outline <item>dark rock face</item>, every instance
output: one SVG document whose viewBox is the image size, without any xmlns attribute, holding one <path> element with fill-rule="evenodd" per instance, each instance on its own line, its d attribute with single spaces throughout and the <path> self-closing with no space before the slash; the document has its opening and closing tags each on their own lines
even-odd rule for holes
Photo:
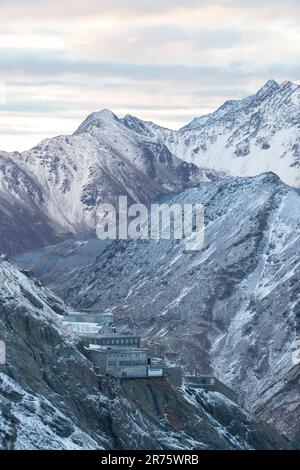
<svg viewBox="0 0 300 470">
<path fill-rule="evenodd" d="M 37 182 L 19 165 L 14 160 L 13 156 L 0 153 L 0 252 L 5 253 L 14 254 L 49 244 L 60 242 L 60 237 L 55 232 L 47 215 L 43 212 L 42 207 L 45 202 L 43 196 L 43 191 Z"/>
<path fill-rule="evenodd" d="M 197 186 L 199 182 L 216 179 L 225 174 L 236 176 L 254 176 L 270 170 L 279 175 L 284 182 L 295 187 L 300 187 L 299 156 L 299 86 L 287 81 L 280 85 L 270 80 L 265 86 L 254 95 L 239 101 L 228 101 L 213 113 L 196 119 L 191 123 L 178 131 L 169 130 L 131 116 L 120 119 L 108 110 L 92 113 L 72 136 L 61 136 L 45 140 L 29 151 L 8 153 L 0 152 L 0 251 L 11 255 L 65 240 L 72 234 L 96 228 L 96 207 L 103 202 L 115 204 L 119 195 L 128 195 L 130 202 L 148 202 L 160 195 Z"/>
<path fill-rule="evenodd" d="M 270 390 L 266 391 L 267 399 L 261 404 L 258 403 L 254 411 L 258 415 L 264 420 L 277 426 L 276 428 L 288 430 L 287 434 L 293 437 L 294 442 L 300 443 L 299 408 L 299 394 L 300 372 L 300 367 L 295 365 L 288 373 L 284 380 L 281 382 L 278 388 L 274 383 L 274 388 Z"/>
<path fill-rule="evenodd" d="M 291 362 L 291 346 L 299 331 L 300 293 L 299 250 L 299 195 L 282 184 L 273 173 L 252 179 L 220 180 L 220 170 L 236 175 L 254 175 L 271 168 L 290 185 L 299 187 L 299 87 L 289 82 L 280 85 L 271 80 L 257 94 L 240 101 L 228 101 L 214 113 L 196 120 L 181 130 L 174 132 L 130 116 L 120 119 L 108 111 L 90 115 L 73 136 L 62 136 L 45 141 L 25 153 L 0 154 L 0 251 L 11 255 L 47 245 L 61 243 L 31 256 L 26 254 L 34 271 L 61 296 L 76 307 L 95 307 L 114 310 L 123 324 L 165 344 L 172 358 L 190 371 L 213 372 L 238 391 L 245 406 L 291 438 L 299 441 L 299 366 Z M 189 398 L 189 391 L 172 392 L 183 410 L 190 406 L 191 410 L 178 416 L 172 406 L 176 428 L 171 418 L 164 424 L 162 409 L 156 406 L 162 394 L 167 399 L 163 388 L 142 381 L 139 385 L 145 394 L 153 399 L 151 416 L 147 415 L 144 402 L 138 403 L 140 419 L 134 413 L 129 383 L 122 385 L 114 395 L 116 384 L 103 384 L 102 411 L 99 419 L 99 397 L 97 380 L 91 367 L 74 342 L 61 333 L 56 316 L 69 308 L 34 281 L 27 281 L 6 265 L 5 269 L 0 267 L 0 309 L 4 332 L 9 341 L 9 365 L 3 368 L 0 397 L 1 417 L 0 444 L 3 448 L 26 447 L 131 447 L 135 445 L 161 447 L 186 445 L 204 447 L 268 446 L 265 437 L 258 433 L 253 440 L 245 439 L 244 427 L 238 429 L 241 441 L 235 441 L 235 425 L 220 436 L 214 429 L 224 425 L 220 415 L 208 437 L 181 426 L 187 416 L 201 414 L 209 397 L 199 403 L 199 395 Z M 150 202 L 159 195 L 194 188 L 174 197 L 174 202 L 203 202 L 206 207 L 206 243 L 201 253 L 186 252 L 183 242 L 120 242 L 105 244 L 92 240 L 69 239 L 70 234 L 94 229 L 98 204 L 102 202 L 116 203 L 119 195 L 129 195 L 129 201 Z M 108 397 L 118 404 L 120 394 L 127 397 L 118 410 L 128 417 L 122 428 L 118 417 L 110 407 Z M 216 181 L 213 185 L 196 188 L 202 180 Z M 129 424 L 137 426 L 137 431 L 129 436 Z M 174 431 L 174 439 L 171 443 L 166 436 Z M 269 446 L 280 446 L 274 437 Z M 177 427 L 185 432 L 184 437 L 176 432 Z M 253 434 L 259 432 L 255 422 Z M 35 429 L 42 429 L 40 438 Z"/>
<path fill-rule="evenodd" d="M 59 242 L 80 231 L 95 229 L 97 208 L 100 203 L 112 203 L 117 206 L 118 196 L 128 196 L 130 202 L 149 202 L 159 195 L 196 186 L 200 181 L 208 179 L 207 173 L 191 163 L 184 163 L 173 155 L 165 144 L 159 141 L 141 135 L 128 129 L 118 118 L 111 119 L 107 113 L 97 113 L 95 119 L 89 118 L 73 136 L 62 136 L 44 141 L 29 151 L 21 153 L 0 153 L 0 251 L 6 254 L 12 255 Z M 217 172 L 209 171 L 209 175 L 217 176 Z"/>
<path fill-rule="evenodd" d="M 273 173 L 254 178 L 224 180 L 190 190 L 173 197 L 172 202 L 202 202 L 205 206 L 206 229 L 204 250 L 197 252 L 186 252 L 184 241 L 113 241 L 102 252 L 99 248 L 97 260 L 87 260 L 87 266 L 77 270 L 60 267 L 63 284 L 55 277 L 56 263 L 51 269 L 51 255 L 34 258 L 32 266 L 48 285 L 76 307 L 89 307 L 113 310 L 121 323 L 166 345 L 172 359 L 182 363 L 187 370 L 208 373 L 213 371 L 227 384 L 237 391 L 248 409 L 255 411 L 291 438 L 299 438 L 299 393 L 295 374 L 290 375 L 294 367 L 292 360 L 292 344 L 299 332 L 300 278 L 298 253 L 300 249 L 300 198 L 298 193 L 284 185 Z M 72 266 L 81 261 L 79 252 L 72 260 Z"/>
<path fill-rule="evenodd" d="M 53 228 L 49 220 L 35 204 L 30 207 L 18 202 L 5 200 L 0 197 L 0 252 L 3 253 L 13 255 L 26 251 L 49 245 L 58 243 L 62 238 Z"/>
<path fill-rule="evenodd" d="M 231 100 L 226 102 L 215 111 L 207 115 L 196 118 L 190 123 L 177 131 L 162 128 L 150 122 L 145 122 L 131 116 L 127 116 L 122 120 L 127 127 L 142 135 L 157 138 L 167 146 L 172 153 L 183 160 L 197 164 L 198 166 L 212 168 L 217 171 L 223 171 L 233 176 L 254 176 L 269 171 L 273 171 L 287 184 L 296 187 L 300 187 L 299 156 L 299 119 L 300 115 L 299 86 L 290 82 L 279 84 L 273 80 L 269 80 L 257 93 L 241 100 Z"/>
<path fill-rule="evenodd" d="M 257 422 L 230 401 L 217 393 L 196 390 L 184 385 L 180 391 L 173 389 L 165 379 L 155 382 L 145 379 L 124 381 L 114 386 L 105 384 L 101 388 L 104 393 L 108 395 L 112 405 L 111 411 L 113 420 L 112 431 L 117 437 L 118 447 L 122 448 L 126 447 L 137 448 L 156 449 L 158 438 L 161 448 L 194 449 L 231 449 L 238 448 L 271 449 L 275 446 L 285 447 L 284 440 L 278 439 L 278 434 L 263 422 Z M 144 432 L 135 433 L 136 422 L 131 419 L 137 413 L 137 422 L 141 425 Z M 122 404 L 120 407 L 120 397 L 122 397 Z"/>
<path fill-rule="evenodd" d="M 0 429 L 0 450 L 13 450 L 16 442 L 17 434 L 17 428 L 16 426 L 18 421 L 15 417 L 10 411 L 10 402 L 2 397 L 0 399 L 0 422 L 1 420 Z"/>
<path fill-rule="evenodd" d="M 164 379 L 159 382 L 146 380 L 125 380 L 119 383 L 111 379 L 102 379 L 100 385 L 91 364 L 83 354 L 75 338 L 63 329 L 60 318 L 49 306 L 53 301 L 53 295 L 4 261 L 0 263 L 1 295 L 0 317 L 1 335 L 7 346 L 6 364 L 0 367 L 0 449 L 7 449 L 203 449 L 272 449 L 295 449 L 291 443 L 268 426 L 261 423 L 218 394 L 193 391 L 185 386 L 180 390 L 176 390 Z M 32 297 L 22 295 L 25 288 Z M 39 307 L 32 302 L 32 298 L 39 301 Z M 61 302 L 61 307 L 68 311 Z"/>
</svg>

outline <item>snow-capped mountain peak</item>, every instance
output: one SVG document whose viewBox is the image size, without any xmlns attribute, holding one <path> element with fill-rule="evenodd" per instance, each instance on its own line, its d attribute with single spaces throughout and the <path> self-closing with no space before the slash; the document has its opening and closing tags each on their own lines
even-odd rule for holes
<svg viewBox="0 0 300 470">
<path fill-rule="evenodd" d="M 103 110 L 96 112 L 91 113 L 83 122 L 75 132 L 74 135 L 77 135 L 88 131 L 94 126 L 98 124 L 102 121 L 109 123 L 119 122 L 119 120 L 117 116 L 111 111 L 107 109 L 103 109 Z"/>
<path fill-rule="evenodd" d="M 272 171 L 290 186 L 300 187 L 300 86 L 287 81 L 280 84 L 270 79 L 256 94 L 241 100 L 228 100 L 213 113 L 195 119 L 188 125 L 178 131 L 168 129 L 130 115 L 120 118 L 107 109 L 90 114 L 72 136 L 61 136 L 45 140 L 31 150 L 21 153 L 0 153 L 0 213 L 1 217 L 0 246 L 5 252 L 19 251 L 21 245 L 32 249 L 31 242 L 38 245 L 56 241 L 61 234 L 94 228 L 96 206 L 103 201 L 112 202 L 120 195 L 128 195 L 131 201 L 147 202 L 161 194 L 194 186 L 221 173 L 236 176 L 252 176 Z M 35 225 L 44 228 L 36 231 Z"/>
<path fill-rule="evenodd" d="M 173 155 L 164 143 L 153 135 L 142 134 L 130 128 L 112 112 L 106 109 L 89 115 L 72 136 L 60 136 L 45 140 L 31 150 L 21 153 L 0 153 L 0 250 L 6 253 L 12 253 L 56 242 L 70 234 L 95 228 L 97 206 L 103 202 L 115 203 L 120 195 L 127 195 L 131 202 L 149 202 L 159 195 L 197 185 L 201 181 L 209 179 L 216 172 L 199 169 L 196 165 L 184 162 Z"/>
<path fill-rule="evenodd" d="M 269 171 L 273 171 L 285 182 L 291 186 L 300 187 L 300 86 L 287 80 L 280 85 L 274 80 L 269 80 L 257 93 L 241 100 L 229 100 L 214 112 L 208 115 L 195 118 L 192 122 L 176 132 L 157 132 L 157 136 L 168 146 L 171 152 L 183 160 L 219 171 L 223 171 L 234 176 L 254 176 Z"/>
<path fill-rule="evenodd" d="M 256 96 L 264 97 L 271 93 L 278 90 L 280 87 L 280 86 L 276 80 L 270 79 L 265 84 L 256 94 Z"/>
<path fill-rule="evenodd" d="M 268 96 L 278 90 L 280 86 L 275 80 L 271 79 L 266 82 L 266 83 L 258 92 L 250 96 L 240 100 L 228 100 L 215 111 L 207 115 L 202 116 L 194 118 L 191 123 L 184 126 L 181 130 L 190 130 L 195 129 L 208 123 L 227 116 L 232 113 L 238 112 L 242 109 L 246 108 L 249 104 L 254 102 L 258 100 L 264 100 Z"/>
</svg>

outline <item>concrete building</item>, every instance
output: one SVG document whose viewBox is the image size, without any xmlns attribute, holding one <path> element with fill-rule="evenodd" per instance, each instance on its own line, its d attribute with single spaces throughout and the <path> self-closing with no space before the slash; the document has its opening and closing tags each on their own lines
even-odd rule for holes
<svg viewBox="0 0 300 470">
<path fill-rule="evenodd" d="M 109 348 L 102 348 L 95 346 L 97 347 L 89 347 L 88 351 L 88 355 L 94 364 L 97 372 L 101 375 L 109 375 L 118 378 L 147 377 L 147 366 L 151 363 L 147 349 L 136 348 L 119 348 L 115 349 Z"/>
<path fill-rule="evenodd" d="M 82 343 L 86 346 L 92 345 L 96 345 L 104 347 L 122 347 L 124 348 L 129 347 L 140 348 L 141 344 L 141 340 L 139 336 L 120 335 L 116 333 L 114 334 L 103 334 L 101 331 L 97 333 L 87 333 L 81 332 L 80 336 L 82 339 Z"/>
<path fill-rule="evenodd" d="M 163 377 L 165 367 L 163 362 L 161 361 L 152 360 L 149 355 L 149 350 L 142 348 L 103 348 L 96 346 L 90 346 L 87 351 L 89 357 L 94 364 L 96 370 L 99 375 L 110 375 L 117 378 L 143 378 L 150 377 L 154 378 Z"/>
<path fill-rule="evenodd" d="M 78 313 L 67 315 L 63 317 L 63 323 L 66 328 L 71 331 L 78 334 L 85 333 L 89 334 L 93 333 L 110 334 L 116 333 L 116 329 L 114 328 L 113 321 L 114 319 L 111 313 L 100 314 L 100 313 L 93 312 L 91 313 Z"/>
<path fill-rule="evenodd" d="M 72 322 L 93 323 L 102 326 L 106 324 L 108 324 L 109 325 L 113 323 L 114 316 L 110 313 L 104 313 L 102 314 L 98 312 L 79 312 L 72 314 L 66 315 L 63 317 L 63 321 L 68 322 Z"/>
<path fill-rule="evenodd" d="M 89 358 L 94 364 L 96 371 L 101 375 L 110 375 L 117 378 L 152 377 L 160 377 L 164 376 L 165 367 L 163 361 L 158 359 L 156 360 L 151 359 L 148 348 L 141 348 L 141 340 L 139 336 L 133 335 L 118 334 L 114 324 L 114 316 L 110 313 L 100 314 L 96 312 L 84 312 L 64 317 L 64 323 L 67 328 L 78 334 Z"/>
<path fill-rule="evenodd" d="M 161 377 L 165 376 L 165 373 L 166 367 L 165 363 L 161 358 L 153 357 L 152 356 L 148 362 L 147 371 L 147 376 L 150 377 Z"/>
<path fill-rule="evenodd" d="M 225 396 L 235 403 L 238 403 L 238 397 L 237 393 L 215 377 L 208 375 L 194 375 L 192 376 L 187 376 L 185 377 L 189 386 L 196 388 L 200 388 L 204 390 L 218 392 Z"/>
</svg>

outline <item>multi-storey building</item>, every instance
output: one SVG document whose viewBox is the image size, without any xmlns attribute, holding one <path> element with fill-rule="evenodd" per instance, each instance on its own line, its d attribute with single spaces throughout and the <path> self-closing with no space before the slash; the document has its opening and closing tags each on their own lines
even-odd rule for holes
<svg viewBox="0 0 300 470">
<path fill-rule="evenodd" d="M 110 313 L 100 314 L 93 311 L 88 313 L 81 313 L 65 316 L 64 321 L 65 326 L 80 336 L 82 344 L 85 346 L 87 354 L 95 366 L 96 371 L 101 375 L 110 375 L 119 378 L 142 377 L 161 377 L 164 375 L 165 367 L 162 360 L 152 361 L 148 348 L 141 348 L 141 340 L 139 336 L 126 334 L 118 334 L 114 324 L 114 316 Z"/>
</svg>

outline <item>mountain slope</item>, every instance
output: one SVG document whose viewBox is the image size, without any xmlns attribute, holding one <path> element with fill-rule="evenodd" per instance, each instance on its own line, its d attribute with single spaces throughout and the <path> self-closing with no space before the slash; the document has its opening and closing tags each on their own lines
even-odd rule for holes
<svg viewBox="0 0 300 470">
<path fill-rule="evenodd" d="M 119 195 L 127 195 L 130 201 L 147 202 L 162 194 L 197 185 L 201 181 L 215 177 L 215 172 L 202 170 L 173 156 L 163 143 L 131 131 L 110 111 L 103 111 L 89 116 L 73 136 L 61 136 L 51 139 L 47 139 L 32 149 L 21 154 L 17 152 L 10 154 L 0 152 L 0 213 L 1 217 L 0 248 L 5 253 L 12 254 L 32 248 L 54 243 L 65 238 L 68 234 L 95 228 L 97 207 L 101 202 L 116 203 Z"/>
<path fill-rule="evenodd" d="M 59 231 L 56 233 L 47 214 L 42 210 L 45 203 L 43 188 L 24 170 L 14 160 L 13 154 L 0 153 L 0 252 L 9 253 L 14 253 L 31 249 L 49 244 L 57 243 L 60 239 L 60 235 Z"/>
<path fill-rule="evenodd" d="M 131 116 L 126 116 L 123 121 L 127 126 L 140 134 L 155 137 L 166 145 L 173 154 L 182 159 L 200 166 L 226 172 L 234 176 L 254 176 L 269 171 L 276 173 L 283 181 L 292 186 L 300 187 L 300 86 L 287 81 L 280 85 L 273 80 L 269 80 L 256 94 L 239 101 L 227 101 L 216 111 L 208 115 L 196 119 L 178 131 L 173 131 L 159 127 L 152 123 L 144 122 Z"/>
<path fill-rule="evenodd" d="M 207 372 L 212 370 L 239 392 L 247 408 L 255 410 L 289 436 L 299 440 L 299 366 L 294 366 L 292 360 L 292 345 L 299 331 L 300 293 L 300 197 L 298 192 L 285 186 L 275 174 L 267 174 L 254 178 L 236 178 L 203 185 L 199 188 L 188 190 L 172 198 L 172 203 L 202 202 L 205 206 L 206 229 L 204 250 L 197 252 L 185 252 L 183 241 L 156 241 L 146 240 L 113 242 L 103 251 L 99 250 L 97 259 L 81 269 L 64 269 L 62 285 L 52 271 L 42 268 L 46 258 L 35 259 L 34 271 L 39 271 L 44 281 L 69 302 L 78 307 L 94 307 L 113 310 L 123 324 L 166 344 L 168 350 L 191 371 Z"/>
<path fill-rule="evenodd" d="M 123 381 L 119 384 L 108 379 L 99 380 L 95 374 L 92 365 L 83 354 L 74 337 L 63 328 L 60 317 L 57 313 L 59 307 L 61 313 L 67 313 L 69 308 L 35 280 L 27 277 L 2 260 L 0 264 L 0 333 L 7 346 L 6 365 L 0 365 L 0 449 L 203 449 L 291 449 L 295 447 L 270 427 L 257 420 L 217 393 L 196 392 L 185 386 L 182 390 L 176 390 L 166 380 L 156 383 L 146 379 Z"/>
<path fill-rule="evenodd" d="M 121 119 L 108 110 L 91 113 L 72 136 L 62 136 L 45 140 L 31 150 L 21 153 L 0 153 L 0 248 L 4 253 L 13 254 L 64 240 L 71 234 L 95 228 L 96 209 L 100 202 L 116 203 L 118 195 L 127 195 L 130 201 L 148 202 L 160 195 L 196 186 L 199 182 L 213 180 L 225 174 L 240 176 L 253 176 L 272 170 L 285 182 L 292 186 L 300 187 L 300 87 L 288 81 L 279 86 L 275 81 L 270 81 L 254 95 L 239 101 L 229 101 L 209 115 L 194 119 L 191 123 L 178 131 L 172 131 L 128 115 Z"/>
</svg>

